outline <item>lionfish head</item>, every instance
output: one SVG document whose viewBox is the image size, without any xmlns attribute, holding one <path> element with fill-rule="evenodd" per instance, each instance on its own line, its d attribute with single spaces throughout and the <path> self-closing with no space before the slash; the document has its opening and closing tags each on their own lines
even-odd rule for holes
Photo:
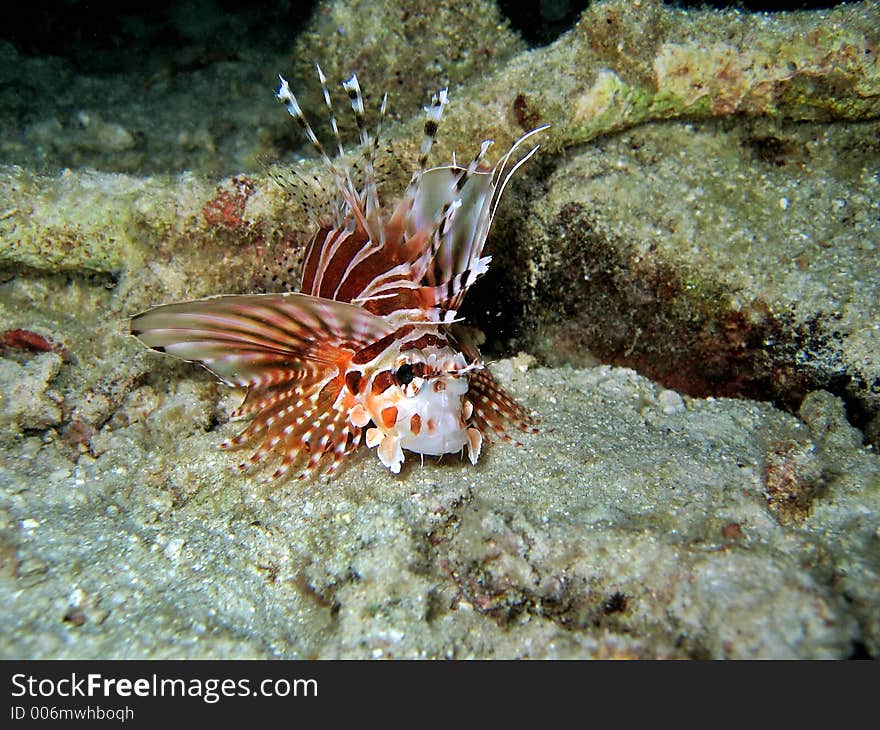
<svg viewBox="0 0 880 730">
<path fill-rule="evenodd" d="M 464 354 L 449 347 L 431 344 L 423 348 L 413 347 L 402 350 L 388 350 L 371 369 L 372 373 L 362 385 L 363 397 L 351 414 L 352 423 L 365 428 L 371 421 L 375 425 L 366 429 L 367 446 L 376 447 L 381 463 L 397 474 L 404 459 L 403 450 L 423 455 L 437 456 L 466 450 L 471 463 L 476 463 L 482 447 L 482 435 L 479 429 L 470 424 L 475 405 L 468 397 L 470 375 L 483 367 L 480 363 L 468 363 Z"/>
<path fill-rule="evenodd" d="M 246 389 L 245 399 L 232 416 L 251 416 L 248 426 L 223 446 L 257 445 L 245 468 L 270 454 L 280 454 L 282 460 L 273 475 L 298 474 L 301 478 L 321 467 L 330 474 L 365 438 L 387 468 L 398 474 L 406 451 L 433 456 L 463 451 L 476 464 L 484 440 L 496 435 L 508 440 L 510 425 L 529 431 L 530 417 L 494 380 L 465 331 L 456 329 L 457 311 L 472 282 L 487 270 L 490 258 L 481 254 L 503 190 L 512 175 L 537 149 L 536 145 L 515 161 L 514 150 L 544 126 L 521 136 L 491 169 L 482 164 L 490 142 L 484 142 L 470 163 L 427 168 L 427 160 L 447 96 L 444 88 L 427 108 L 419 165 L 397 206 L 383 217 L 372 166 L 380 132 L 367 133 L 361 92 L 354 75 L 343 84 L 357 122 L 366 178 L 361 187 L 355 185 L 346 163 L 324 75 L 317 69 L 340 155 L 336 163 L 328 157 L 284 79 L 277 93 L 321 157 L 339 196 L 332 220 L 313 215 L 316 232 L 305 252 L 299 292 L 229 295 L 156 307 L 132 318 L 130 331 L 149 347 L 206 367 L 228 385 Z M 386 108 L 382 100 L 379 127 Z"/>
</svg>

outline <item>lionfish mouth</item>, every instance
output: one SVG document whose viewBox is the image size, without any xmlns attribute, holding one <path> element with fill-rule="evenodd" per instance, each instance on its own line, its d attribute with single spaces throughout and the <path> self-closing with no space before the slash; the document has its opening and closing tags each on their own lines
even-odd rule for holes
<svg viewBox="0 0 880 730">
<path fill-rule="evenodd" d="M 428 167 L 428 159 L 448 95 L 442 88 L 427 107 L 418 165 L 399 203 L 389 211 L 382 209 L 373 166 L 388 97 L 383 97 L 375 133 L 368 132 L 360 87 L 354 75 L 343 83 L 357 126 L 365 180 L 357 187 L 346 159 L 325 77 L 318 66 L 318 75 L 338 150 L 336 161 L 327 154 L 283 77 L 277 95 L 320 156 L 332 180 L 336 201 L 329 214 L 309 211 L 315 232 L 305 252 L 299 291 L 273 294 L 231 294 L 156 307 L 131 318 L 131 332 L 150 348 L 205 367 L 227 385 L 247 389 L 243 402 L 231 415 L 251 418 L 245 429 L 222 446 L 229 448 L 251 445 L 256 449 L 241 469 L 258 464 L 271 454 L 281 458 L 273 477 L 333 473 L 364 439 L 391 472 L 399 474 L 406 450 L 424 455 L 465 452 L 475 465 L 484 441 L 497 437 L 511 442 L 510 429 L 533 430 L 531 416 L 496 383 L 457 313 L 470 286 L 488 269 L 490 258 L 482 254 L 490 227 L 510 177 L 539 149 L 537 144 L 516 159 L 516 152 L 549 124 L 521 136 L 491 169 L 483 165 L 491 141 L 484 141 L 470 163 Z M 428 378 L 429 366 L 417 375 L 417 363 L 446 363 Z"/>
</svg>

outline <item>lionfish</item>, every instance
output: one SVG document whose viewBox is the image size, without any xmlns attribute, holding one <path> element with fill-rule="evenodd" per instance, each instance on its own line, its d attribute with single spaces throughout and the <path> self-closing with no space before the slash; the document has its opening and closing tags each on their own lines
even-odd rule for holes
<svg viewBox="0 0 880 730">
<path fill-rule="evenodd" d="M 317 68 L 339 154 L 334 163 L 316 136 L 284 77 L 276 94 L 321 157 L 339 195 L 332 213 L 310 214 L 317 229 L 305 252 L 300 288 L 298 292 L 219 296 L 155 307 L 131 319 L 131 332 L 150 348 L 205 367 L 228 386 L 247 389 L 243 402 L 230 416 L 254 416 L 245 429 L 220 447 L 228 448 L 257 443 L 255 452 L 241 469 L 260 462 L 271 453 L 280 452 L 281 462 L 272 476 L 295 475 L 302 478 L 318 469 L 330 475 L 364 438 L 390 472 L 399 474 L 406 450 L 426 456 L 464 451 L 475 465 L 485 438 L 495 435 L 510 441 L 509 426 L 530 430 L 532 417 L 495 382 L 468 331 L 457 326 L 457 312 L 472 283 L 486 271 L 491 258 L 481 254 L 503 191 L 515 171 L 538 150 L 537 144 L 512 164 L 514 151 L 548 124 L 522 135 L 491 169 L 482 162 L 492 141 L 485 141 L 466 167 L 453 163 L 428 169 L 427 162 L 447 97 L 447 89 L 440 90 L 425 109 L 424 133 L 418 165 L 399 203 L 388 213 L 379 202 L 373 164 L 388 96 L 382 99 L 375 136 L 366 129 L 363 99 L 355 74 L 341 85 L 351 101 L 364 160 L 363 184 L 355 186 L 344 153 L 325 77 Z"/>
</svg>

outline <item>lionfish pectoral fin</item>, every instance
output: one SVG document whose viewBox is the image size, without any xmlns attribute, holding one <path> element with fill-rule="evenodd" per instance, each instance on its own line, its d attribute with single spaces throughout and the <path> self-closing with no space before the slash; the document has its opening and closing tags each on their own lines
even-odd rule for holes
<svg viewBox="0 0 880 730">
<path fill-rule="evenodd" d="M 235 414 L 254 416 L 243 432 L 226 442 L 226 448 L 257 442 L 257 450 L 244 466 L 261 462 L 269 453 L 280 453 L 283 459 L 274 476 L 278 477 L 302 466 L 301 476 L 330 460 L 332 469 L 361 435 L 358 425 L 349 422 L 350 396 L 343 391 L 340 373 L 354 352 L 391 333 L 389 324 L 358 306 L 297 293 L 255 295 L 229 295 L 157 307 L 132 318 L 131 330 L 145 345 L 204 366 L 229 385 L 247 388 L 247 395 Z"/>
<path fill-rule="evenodd" d="M 311 372 L 336 363 L 339 347 L 357 349 L 389 334 L 392 328 L 381 318 L 374 316 L 359 306 L 296 293 L 254 295 L 227 295 L 156 307 L 132 318 L 130 331 L 148 346 L 187 361 L 200 363 L 230 385 L 249 388 L 276 385 L 291 379 L 304 370 Z"/>
<path fill-rule="evenodd" d="M 525 432 L 535 432 L 534 420 L 527 410 L 513 400 L 497 382 L 487 369 L 477 371 L 470 377 L 469 384 L 468 397 L 474 407 L 470 421 L 485 437 L 494 434 L 505 440 L 513 440 L 508 430 L 511 425 Z"/>
</svg>

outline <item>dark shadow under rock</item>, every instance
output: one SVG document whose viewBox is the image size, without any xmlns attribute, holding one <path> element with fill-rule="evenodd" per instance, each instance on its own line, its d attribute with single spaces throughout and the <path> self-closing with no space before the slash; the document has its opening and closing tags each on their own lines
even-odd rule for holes
<svg viewBox="0 0 880 730">
<path fill-rule="evenodd" d="M 674 389 L 691 394 L 771 399 L 794 409 L 808 391 L 822 387 L 846 398 L 854 422 L 863 427 L 880 408 L 880 369 L 876 309 L 880 276 L 876 247 L 880 235 L 877 125 L 792 125 L 779 128 L 754 125 L 669 123 L 649 126 L 591 145 L 553 171 L 545 182 L 546 192 L 528 207 L 509 213 L 494 235 L 494 287 L 506 290 L 504 325 L 508 339 L 516 332 L 515 346 L 539 354 L 549 364 L 592 362 L 593 358 L 631 366 Z M 492 310 L 473 301 L 476 317 Z"/>
</svg>

